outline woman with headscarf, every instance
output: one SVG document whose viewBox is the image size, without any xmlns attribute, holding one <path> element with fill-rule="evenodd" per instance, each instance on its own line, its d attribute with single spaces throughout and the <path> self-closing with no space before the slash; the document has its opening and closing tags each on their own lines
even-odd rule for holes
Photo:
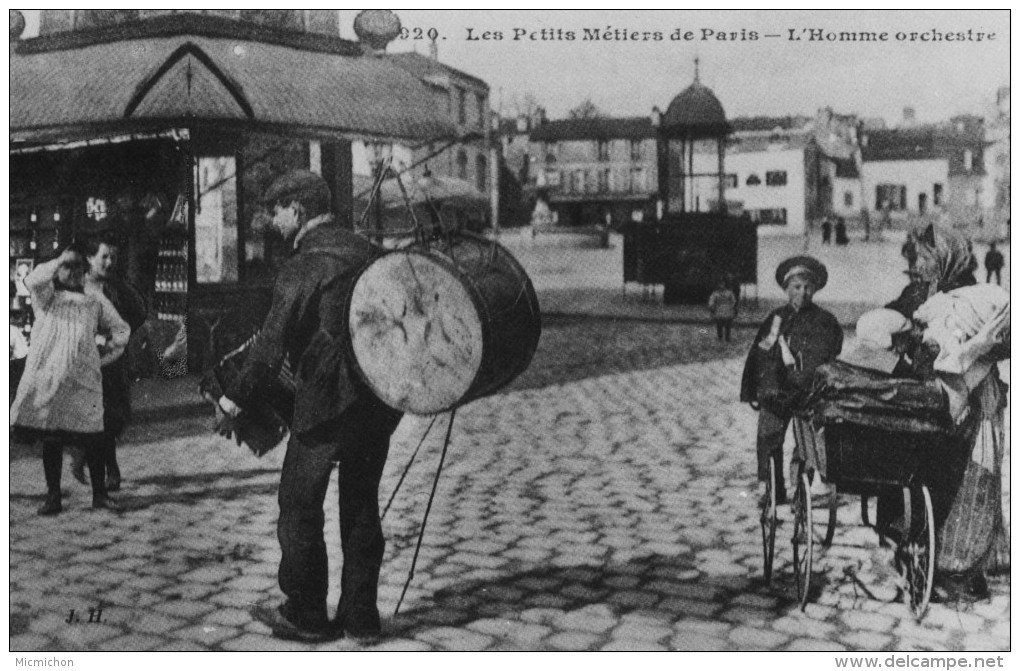
<svg viewBox="0 0 1020 671">
<path fill-rule="evenodd" d="M 887 306 L 915 320 L 913 344 L 909 348 L 909 366 L 902 367 L 893 374 L 908 373 L 920 378 L 939 378 L 949 393 L 963 399 L 966 407 L 957 414 L 954 429 L 930 460 L 926 480 L 932 492 L 937 537 L 935 593 L 936 599 L 981 598 L 988 596 L 986 570 L 1002 568 L 1009 560 L 1002 515 L 1001 470 L 1005 439 L 1003 419 L 1007 386 L 999 380 L 996 362 L 1008 357 L 1008 307 L 996 328 L 982 328 L 970 340 L 967 346 L 980 352 L 962 376 L 936 372 L 937 351 L 921 341 L 921 326 L 917 323 L 918 311 L 932 297 L 975 285 L 973 255 L 965 239 L 930 226 L 922 232 L 911 234 L 902 251 L 908 262 L 911 282 L 899 297 Z M 880 500 L 879 527 L 886 534 L 899 506 L 890 497 Z"/>
<path fill-rule="evenodd" d="M 769 459 L 776 456 L 778 467 L 775 472 L 777 501 L 784 504 L 787 500 L 782 463 L 783 443 L 792 415 L 791 400 L 797 393 L 809 390 L 816 367 L 835 359 L 842 349 L 843 333 L 836 319 L 831 313 L 814 304 L 813 295 L 827 284 L 827 270 L 823 264 L 810 256 L 797 256 L 785 260 L 777 268 L 776 281 L 787 293 L 788 303 L 769 314 L 759 329 L 746 361 L 742 379 L 740 400 L 759 410 L 757 438 L 757 472 L 759 481 L 767 480 Z M 778 368 L 777 375 L 769 375 L 773 367 Z"/>
</svg>

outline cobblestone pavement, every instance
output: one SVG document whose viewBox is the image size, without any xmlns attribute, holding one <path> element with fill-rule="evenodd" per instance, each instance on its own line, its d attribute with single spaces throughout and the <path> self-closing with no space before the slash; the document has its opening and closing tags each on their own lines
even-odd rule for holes
<svg viewBox="0 0 1020 671">
<path fill-rule="evenodd" d="M 919 623 L 898 600 L 891 550 L 879 546 L 874 532 L 861 526 L 856 499 L 839 508 L 839 523 L 833 547 L 815 554 L 815 591 L 804 613 L 798 609 L 793 581 L 790 511 L 781 507 L 773 586 L 763 585 L 753 449 L 755 414 L 734 400 L 746 343 L 718 346 L 696 326 L 624 326 L 579 321 L 548 324 L 536 365 L 507 391 L 460 409 L 413 580 L 397 616 L 392 615 L 409 571 L 448 416 L 441 417 L 425 442 L 383 522 L 388 541 L 380 590 L 385 638 L 368 644 L 347 640 L 316 646 L 277 641 L 248 612 L 252 605 L 280 600 L 277 584 L 276 495 L 282 448 L 261 459 L 206 432 L 156 434 L 119 451 L 127 485 L 119 498 L 128 510 L 120 515 L 90 511 L 88 491 L 65 474 L 65 512 L 52 519 L 34 515 L 44 490 L 39 455 L 25 454 L 11 461 L 10 530 L 10 650 L 900 650 L 1007 650 L 1010 646 L 1010 583 L 1006 577 L 991 580 L 992 599 L 958 609 L 935 604 Z M 408 417 L 397 431 L 380 494 L 386 503 L 428 424 L 426 419 Z M 326 525 L 334 576 L 329 601 L 336 604 L 339 534 L 334 522 Z M 327 520 L 336 520 L 335 482 L 328 498 Z M 89 610 L 102 605 L 101 623 L 88 623 Z M 65 623 L 73 608 L 82 622 Z"/>
</svg>

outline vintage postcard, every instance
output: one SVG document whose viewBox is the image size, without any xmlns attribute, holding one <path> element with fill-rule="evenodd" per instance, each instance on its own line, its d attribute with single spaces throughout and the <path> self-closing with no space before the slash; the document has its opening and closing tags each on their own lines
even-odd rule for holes
<svg viewBox="0 0 1020 671">
<path fill-rule="evenodd" d="M 1011 13 L 1007 10 L 200 10 L 10 10 L 10 658 L 16 666 L 75 666 L 95 652 L 106 666 L 138 658 L 109 653 L 361 651 L 704 652 L 793 666 L 1003 666 L 1011 651 L 1009 359 Z"/>
</svg>

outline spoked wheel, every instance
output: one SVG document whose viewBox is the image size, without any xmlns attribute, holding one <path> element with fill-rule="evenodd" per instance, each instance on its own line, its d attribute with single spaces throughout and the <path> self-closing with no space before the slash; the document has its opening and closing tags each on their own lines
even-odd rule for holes
<svg viewBox="0 0 1020 671">
<path fill-rule="evenodd" d="M 923 484 L 918 491 L 915 487 L 912 491 L 913 497 L 920 493 L 920 500 L 916 501 L 917 505 L 906 508 L 910 525 L 909 529 L 899 547 L 900 562 L 906 587 L 907 597 L 912 612 L 918 620 L 924 616 L 929 606 L 933 583 L 935 543 L 935 534 L 932 503 L 929 488 Z M 905 498 L 911 496 L 905 492 Z"/>
<path fill-rule="evenodd" d="M 771 584 L 777 522 L 777 504 L 776 481 L 777 465 L 775 456 L 771 456 L 768 460 L 768 471 L 765 483 L 765 493 L 761 501 L 761 514 L 760 521 L 762 537 L 763 555 L 763 572 L 766 585 Z"/>
<path fill-rule="evenodd" d="M 798 598 L 802 612 L 806 607 L 810 586 L 813 557 L 812 509 L 811 505 L 810 482 L 808 473 L 802 469 L 798 482 L 794 502 L 794 527 L 793 542 L 795 575 Z"/>
</svg>

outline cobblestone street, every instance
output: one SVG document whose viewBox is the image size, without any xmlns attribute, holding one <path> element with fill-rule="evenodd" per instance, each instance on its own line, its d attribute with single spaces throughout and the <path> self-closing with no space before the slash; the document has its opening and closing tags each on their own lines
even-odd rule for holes
<svg viewBox="0 0 1020 671">
<path fill-rule="evenodd" d="M 35 516 L 45 488 L 39 456 L 28 449 L 12 452 L 10 511 L 11 650 L 870 650 L 1009 650 L 1010 582 L 1005 576 L 991 580 L 991 600 L 957 608 L 934 604 L 920 623 L 899 600 L 891 553 L 861 521 L 857 499 L 845 500 L 832 548 L 815 550 L 815 592 L 804 613 L 798 609 L 793 579 L 790 508 L 781 507 L 773 585 L 764 585 L 753 454 L 755 413 L 736 399 L 742 360 L 753 331 L 740 328 L 731 346 L 716 345 L 706 326 L 555 318 L 547 320 L 536 362 L 508 390 L 459 410 L 415 573 L 398 615 L 392 616 L 408 574 L 449 415 L 439 418 L 383 520 L 388 542 L 379 594 L 385 638 L 368 644 L 347 640 L 316 646 L 278 641 L 248 614 L 251 605 L 277 602 L 276 493 L 283 448 L 260 459 L 209 432 L 205 418 L 135 428 L 119 455 L 126 485 L 119 498 L 128 510 L 120 515 L 91 511 L 87 489 L 64 475 L 65 511 L 54 519 Z M 429 421 L 408 416 L 396 433 L 380 496 L 385 506 Z M 327 543 L 332 554 L 331 608 L 338 598 L 339 539 L 335 484 L 327 497 Z M 89 609 L 102 607 L 101 623 L 87 623 Z M 72 608 L 83 621 L 66 624 Z"/>
</svg>

